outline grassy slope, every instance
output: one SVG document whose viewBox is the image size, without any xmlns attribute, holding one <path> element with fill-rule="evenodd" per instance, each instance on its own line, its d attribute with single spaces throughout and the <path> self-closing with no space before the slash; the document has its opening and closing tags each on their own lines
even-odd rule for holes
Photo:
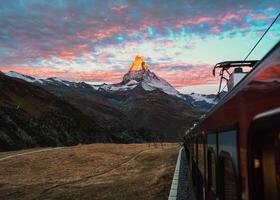
<svg viewBox="0 0 280 200">
<path fill-rule="evenodd" d="M 114 144 L 93 144 L 89 145 L 83 145 L 54 150 L 23 155 L 1 161 L 1 157 L 7 156 L 3 152 L 0 156 L 0 199 L 166 199 L 169 191 L 177 157 L 178 148 L 177 144 L 165 144 L 162 146 L 158 144 L 156 149 L 154 145 L 142 144 L 132 144 L 128 145 Z M 14 153 L 22 153 L 20 151 Z"/>
</svg>

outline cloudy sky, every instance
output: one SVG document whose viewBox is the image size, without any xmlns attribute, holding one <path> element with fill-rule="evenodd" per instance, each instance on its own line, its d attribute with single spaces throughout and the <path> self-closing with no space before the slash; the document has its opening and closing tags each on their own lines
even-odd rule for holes
<svg viewBox="0 0 280 200">
<path fill-rule="evenodd" d="M 42 78 L 55 76 L 63 79 L 96 83 L 114 83 L 119 82 L 136 55 L 142 55 L 149 65 L 151 70 L 158 74 L 180 90 L 184 88 L 188 91 L 200 88 L 200 91 L 207 89 L 215 91 L 218 78 L 212 77 L 211 71 L 214 64 L 221 61 L 243 59 L 280 11 L 280 0 L 229 1 L 223 0 L 219 1 L 171 0 L 117 0 L 113 1 L 99 0 L 4 0 L 0 2 L 0 71 L 14 71 Z M 248 59 L 259 59 L 280 39 L 280 19 L 279 19 L 256 49 Z"/>
</svg>

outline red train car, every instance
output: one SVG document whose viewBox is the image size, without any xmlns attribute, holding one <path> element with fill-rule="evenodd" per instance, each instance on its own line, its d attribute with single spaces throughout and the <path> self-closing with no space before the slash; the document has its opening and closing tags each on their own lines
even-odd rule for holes
<svg viewBox="0 0 280 200">
<path fill-rule="evenodd" d="M 261 61 L 257 62 L 253 69 L 231 90 L 227 93 L 215 107 L 193 128 L 187 132 L 184 138 L 184 145 L 187 158 L 192 177 L 194 192 L 197 199 L 208 199 L 212 200 L 217 199 L 223 200 L 246 199 L 251 200 L 266 199 L 273 200 L 280 199 L 280 89 L 280 41 Z"/>
</svg>

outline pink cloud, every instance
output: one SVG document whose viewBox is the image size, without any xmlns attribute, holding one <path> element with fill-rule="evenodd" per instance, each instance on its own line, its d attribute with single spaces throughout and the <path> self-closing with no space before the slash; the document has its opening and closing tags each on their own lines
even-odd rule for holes
<svg viewBox="0 0 280 200">
<path fill-rule="evenodd" d="M 169 82 L 174 86 L 178 88 L 179 87 L 181 87 L 193 85 L 198 85 L 209 84 L 218 83 L 219 79 L 218 77 L 213 77 L 212 72 L 212 64 L 197 64 L 183 63 L 177 62 L 179 63 L 169 63 L 159 64 L 155 66 L 161 69 L 157 71 L 156 72 L 156 67 L 154 71 L 157 75 L 158 74 Z M 168 70 L 169 67 L 179 66 L 179 69 L 181 65 L 181 70 L 174 70 Z M 186 69 L 182 68 L 185 66 L 190 66 L 191 68 L 190 69 L 186 68 Z"/>
<path fill-rule="evenodd" d="M 122 14 L 127 11 L 128 7 L 128 5 L 117 5 L 119 6 L 114 6 L 110 9 L 113 11 L 117 13 L 118 14 Z"/>
<path fill-rule="evenodd" d="M 117 26 L 110 26 L 106 28 L 105 28 L 101 31 L 96 31 L 84 30 L 77 33 L 76 36 L 83 38 L 90 39 L 94 42 L 102 39 L 109 38 L 118 33 L 121 32 L 122 27 L 115 25 Z"/>
<path fill-rule="evenodd" d="M 215 26 L 216 27 L 212 27 L 211 30 L 212 33 L 220 33 L 221 31 L 219 27 Z"/>
<path fill-rule="evenodd" d="M 272 11 L 276 8 L 274 8 L 271 6 L 269 7 L 265 10 Z"/>
<path fill-rule="evenodd" d="M 218 19 L 222 25 L 223 24 L 224 24 L 231 20 L 241 21 L 241 17 L 240 14 L 236 13 L 229 13 L 225 15 L 219 17 Z"/>
<path fill-rule="evenodd" d="M 210 22 L 214 20 L 214 18 L 208 17 L 199 17 L 197 18 L 190 19 L 186 19 L 179 21 L 179 23 L 174 27 L 179 28 L 181 28 L 187 25 L 194 25 L 207 22 Z"/>
<path fill-rule="evenodd" d="M 217 77 L 213 77 L 210 71 L 206 70 L 205 71 L 201 71 L 198 73 L 192 70 L 192 71 L 175 72 L 169 71 L 160 72 L 158 73 L 161 77 L 165 79 L 175 87 L 183 87 L 193 85 L 213 84 L 218 82 L 218 78 Z"/>
<path fill-rule="evenodd" d="M 115 56 L 111 53 L 107 52 L 103 52 L 99 54 L 95 57 L 95 58 L 97 62 L 103 62 L 103 63 L 108 61 L 108 57 L 109 58 L 113 56 Z"/>
<path fill-rule="evenodd" d="M 255 32 L 256 34 L 260 36 L 261 35 L 263 34 L 263 31 L 259 31 L 259 30 Z"/>
<path fill-rule="evenodd" d="M 263 14 L 251 14 L 251 17 L 255 20 L 267 20 L 271 18 L 270 16 Z"/>
</svg>

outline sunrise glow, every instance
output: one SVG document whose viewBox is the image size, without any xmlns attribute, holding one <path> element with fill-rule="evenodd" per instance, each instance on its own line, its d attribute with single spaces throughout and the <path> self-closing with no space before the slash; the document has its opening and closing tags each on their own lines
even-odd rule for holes
<svg viewBox="0 0 280 200">
<path fill-rule="evenodd" d="M 41 0 L 35 1 L 13 0 L 0 2 L 0 71 L 13 71 L 41 78 L 52 77 L 57 77 L 68 80 L 92 82 L 97 83 L 114 83 L 119 82 L 130 66 L 136 55 L 141 55 L 149 66 L 149 69 L 158 74 L 180 90 L 185 87 L 210 86 L 218 82 L 218 78 L 211 75 L 213 65 L 218 62 L 228 60 L 242 60 L 279 12 L 280 0 L 262 1 L 235 1 L 231 3 L 224 1 L 220 3 L 193 1 L 167 1 L 163 4 L 158 1 L 94 1 L 89 0 L 79 1 L 55 0 L 50 2 Z M 261 59 L 265 54 L 279 39 L 280 22 L 278 20 L 270 31 L 250 57 L 250 59 Z"/>
</svg>

